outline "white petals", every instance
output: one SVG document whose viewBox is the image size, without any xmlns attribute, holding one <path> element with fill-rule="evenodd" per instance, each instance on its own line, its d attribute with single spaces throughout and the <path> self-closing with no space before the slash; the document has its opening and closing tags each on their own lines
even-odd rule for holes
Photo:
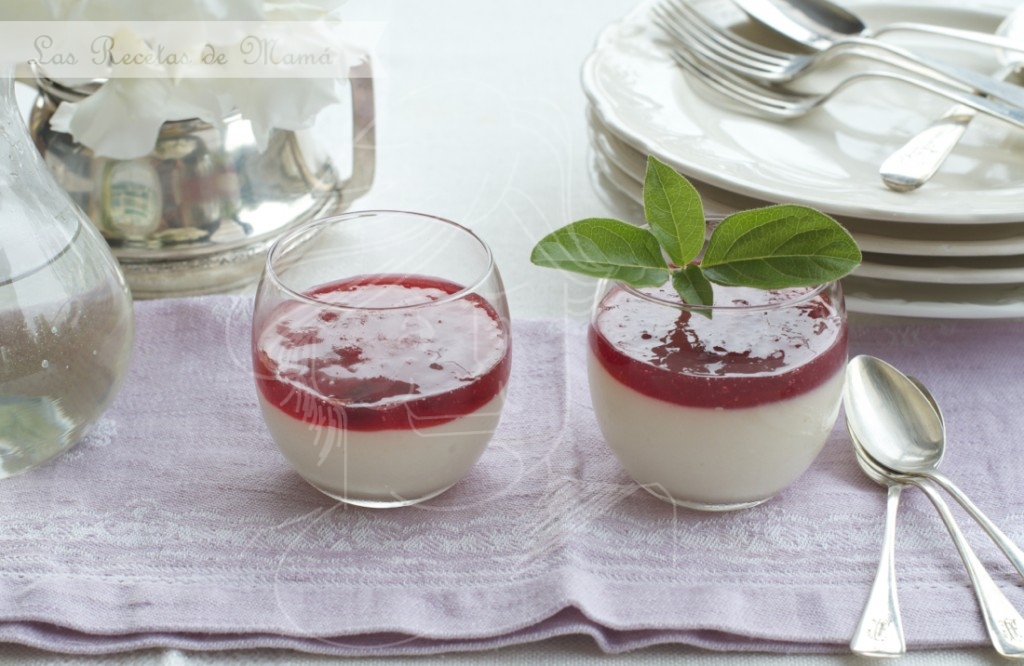
<svg viewBox="0 0 1024 666">
<path fill-rule="evenodd" d="M 51 125 L 55 130 L 69 133 L 80 143 L 93 149 L 97 154 L 118 159 L 129 159 L 147 154 L 155 144 L 163 119 L 162 107 L 167 99 L 167 82 L 159 79 L 114 79 L 105 84 L 98 92 L 74 104 L 62 103 L 51 119 Z"/>
</svg>

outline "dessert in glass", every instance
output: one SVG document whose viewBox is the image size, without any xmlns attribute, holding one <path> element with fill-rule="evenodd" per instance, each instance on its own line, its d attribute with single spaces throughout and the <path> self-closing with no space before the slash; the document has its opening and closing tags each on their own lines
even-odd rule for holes
<svg viewBox="0 0 1024 666">
<path fill-rule="evenodd" d="M 714 306 L 684 305 L 671 287 L 637 288 L 605 280 L 599 289 L 589 328 L 588 375 L 596 418 L 607 443 L 635 481 L 658 498 L 686 507 L 705 510 L 728 510 L 756 506 L 777 494 L 801 476 L 818 456 L 838 416 L 847 351 L 847 323 L 840 284 L 770 290 L 715 285 Z"/>
<path fill-rule="evenodd" d="M 273 440 L 295 470 L 316 489 L 339 501 L 366 507 L 405 507 L 439 495 L 464 477 L 484 452 L 500 419 L 511 365 L 511 342 L 508 309 L 500 276 L 488 246 L 470 230 L 442 218 L 393 210 L 350 213 L 310 223 L 285 234 L 271 249 L 257 294 L 253 322 L 252 353 L 258 400 Z"/>
</svg>

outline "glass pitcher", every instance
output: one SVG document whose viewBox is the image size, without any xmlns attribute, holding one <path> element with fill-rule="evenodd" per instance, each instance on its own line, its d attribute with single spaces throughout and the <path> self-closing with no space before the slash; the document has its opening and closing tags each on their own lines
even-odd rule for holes
<svg viewBox="0 0 1024 666">
<path fill-rule="evenodd" d="M 134 331 L 131 296 L 118 265 L 103 238 L 52 177 L 32 142 L 17 105 L 9 72 L 0 72 L 0 479 L 35 467 L 73 446 L 103 412 L 118 391 L 130 360 Z"/>
</svg>

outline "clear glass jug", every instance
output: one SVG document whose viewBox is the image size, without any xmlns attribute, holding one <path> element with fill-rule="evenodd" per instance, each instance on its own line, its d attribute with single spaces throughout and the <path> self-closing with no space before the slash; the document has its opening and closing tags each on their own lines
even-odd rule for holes
<svg viewBox="0 0 1024 666">
<path fill-rule="evenodd" d="M 18 108 L 10 72 L 0 72 L 0 327 L 0 479 L 36 467 L 71 447 L 84 435 L 117 393 L 130 360 L 134 331 L 131 296 L 118 265 L 100 234 L 52 177 L 32 142 Z"/>
</svg>

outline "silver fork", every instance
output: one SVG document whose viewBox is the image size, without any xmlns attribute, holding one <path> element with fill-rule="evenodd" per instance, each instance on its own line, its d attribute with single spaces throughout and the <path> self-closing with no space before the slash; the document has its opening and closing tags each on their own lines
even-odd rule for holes
<svg viewBox="0 0 1024 666">
<path fill-rule="evenodd" d="M 824 104 L 847 87 L 870 78 L 890 79 L 913 85 L 960 103 L 1024 129 L 1024 110 L 998 101 L 939 84 L 910 74 L 881 70 L 871 70 L 854 73 L 836 83 L 832 89 L 819 93 L 807 93 L 792 91 L 779 84 L 762 83 L 740 76 L 703 55 L 686 49 L 678 49 L 671 53 L 674 60 L 685 70 L 711 90 L 749 110 L 769 118 L 790 119 L 803 116 Z"/>
<path fill-rule="evenodd" d="M 668 35 L 708 58 L 718 61 L 735 71 L 746 76 L 769 81 L 788 82 L 799 76 L 814 66 L 816 61 L 811 55 L 783 54 L 735 35 L 726 35 L 723 29 L 708 20 L 701 14 L 686 4 L 669 1 L 655 4 L 653 10 L 660 26 Z"/>
<path fill-rule="evenodd" d="M 837 43 L 831 47 L 813 54 L 801 54 L 782 51 L 752 42 L 709 20 L 683 0 L 664 0 L 653 7 L 654 14 L 668 35 L 687 44 L 691 48 L 745 76 L 770 81 L 787 82 L 822 66 L 835 59 L 852 55 L 868 58 L 936 82 L 970 92 L 982 93 L 1024 109 L 1024 89 L 976 72 L 921 58 L 903 49 L 879 42 L 864 43 L 853 39 Z"/>
</svg>

